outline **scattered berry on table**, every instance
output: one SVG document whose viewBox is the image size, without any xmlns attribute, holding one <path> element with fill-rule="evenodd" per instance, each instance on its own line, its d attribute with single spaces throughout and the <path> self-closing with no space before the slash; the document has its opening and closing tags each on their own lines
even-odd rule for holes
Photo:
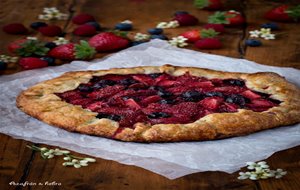
<svg viewBox="0 0 300 190">
<path fill-rule="evenodd" d="M 168 39 L 165 35 L 161 34 L 157 35 L 152 35 L 151 34 L 150 39 L 155 39 L 168 40 Z"/>
<path fill-rule="evenodd" d="M 0 61 L 0 70 L 5 70 L 7 67 L 7 63 L 2 61 Z"/>
<path fill-rule="evenodd" d="M 89 25 L 94 26 L 97 31 L 100 31 L 101 30 L 101 26 L 98 22 L 93 21 L 85 23 L 85 24 Z"/>
<path fill-rule="evenodd" d="M 268 28 L 272 30 L 278 30 L 279 28 L 279 26 L 275 23 L 265 23 L 260 26 L 263 28 Z"/>
<path fill-rule="evenodd" d="M 20 39 L 16 40 L 12 42 L 9 43 L 7 47 L 8 51 L 11 53 L 15 54 L 17 49 L 21 48 L 21 45 L 27 41 L 29 40 L 26 39 Z"/>
<path fill-rule="evenodd" d="M 208 29 L 214 29 L 216 32 L 220 32 L 221 33 L 225 31 L 224 25 L 222 24 L 216 24 L 210 23 L 212 24 L 207 24 L 203 26 L 203 28 Z"/>
<path fill-rule="evenodd" d="M 176 15 L 174 19 L 174 20 L 178 21 L 180 26 L 192 26 L 198 24 L 199 20 L 194 16 L 189 14 L 179 14 L 181 15 Z"/>
<path fill-rule="evenodd" d="M 48 64 L 48 66 L 55 66 L 55 58 L 51 57 L 42 57 L 39 59 L 46 61 Z"/>
<path fill-rule="evenodd" d="M 45 42 L 45 47 L 46 47 L 50 49 L 52 49 L 56 47 L 58 45 L 56 43 L 52 42 L 47 42 L 46 44 Z"/>
<path fill-rule="evenodd" d="M 150 30 L 149 28 L 147 32 L 152 35 L 158 35 L 163 33 L 163 29 L 161 28 L 151 28 Z"/>
<path fill-rule="evenodd" d="M 220 33 L 218 32 L 217 32 L 213 29 L 204 29 L 200 30 L 190 30 L 185 32 L 180 35 L 181 36 L 185 37 L 186 39 L 187 37 L 187 42 L 195 42 L 201 39 L 202 38 L 211 38 L 216 36 Z"/>
<path fill-rule="evenodd" d="M 41 27 L 49 25 L 47 23 L 43 22 L 34 22 L 30 24 L 30 27 L 35 30 L 36 30 Z"/>
<path fill-rule="evenodd" d="M 249 39 L 245 41 L 245 44 L 248 46 L 253 47 L 257 47 L 262 45 L 262 42 L 260 40 L 254 39 Z"/>
<path fill-rule="evenodd" d="M 49 25 L 47 26 L 41 27 L 37 30 L 40 32 L 44 35 L 47 36 L 51 37 L 58 36 L 61 34 L 62 34 L 62 30 L 59 26 L 53 25 Z"/>
<path fill-rule="evenodd" d="M 128 31 L 132 30 L 132 24 L 128 23 L 119 23 L 115 25 L 115 29 L 117 30 L 124 31 Z"/>
<path fill-rule="evenodd" d="M 194 0 L 194 4 L 197 8 L 201 9 L 212 10 L 219 10 L 223 8 L 223 4 L 221 0 Z"/>
<path fill-rule="evenodd" d="M 91 36 L 96 34 L 96 28 L 93 26 L 91 25 L 85 24 L 83 25 L 78 26 L 74 29 L 73 34 L 74 34 L 78 36 Z"/>
<path fill-rule="evenodd" d="M 265 18 L 266 18 L 273 21 L 284 22 L 291 22 L 295 21 L 295 22 L 299 21 L 300 17 L 300 4 L 299 4 L 295 6 L 283 5 L 279 6 L 272 9 L 265 14 Z"/>
<path fill-rule="evenodd" d="M 195 42 L 195 46 L 200 49 L 219 49 L 223 46 L 222 45 L 219 39 L 215 38 L 203 38 L 205 39 L 201 39 Z"/>
<path fill-rule="evenodd" d="M 185 11 L 176 11 L 174 15 L 176 16 L 176 15 L 189 14 L 189 12 Z"/>
<path fill-rule="evenodd" d="M 130 42 L 126 39 L 116 35 L 114 33 L 108 32 L 105 32 L 98 34 L 89 39 L 89 42 L 90 46 L 94 47 L 97 51 L 101 52 L 106 51 L 111 51 L 121 49 L 128 47 L 129 43 Z"/>
<path fill-rule="evenodd" d="M 20 48 L 16 49 L 16 54 L 22 57 L 36 57 L 43 56 L 47 54 L 49 50 L 50 49 L 44 46 L 46 45 L 42 42 L 35 40 L 28 40 L 20 45 Z"/>
<path fill-rule="evenodd" d="M 26 69 L 31 69 L 40 68 L 48 66 L 48 63 L 46 61 L 39 59 L 41 58 L 31 57 L 25 57 L 27 58 L 22 58 L 19 60 L 19 64 L 22 68 L 28 70 Z"/>
<path fill-rule="evenodd" d="M 212 15 L 208 17 L 208 23 L 219 24 L 223 24 L 227 26 L 236 26 L 241 25 L 245 23 L 245 19 L 239 12 L 232 10 L 230 11 L 224 11 L 222 12 L 218 11 L 216 12 Z"/>
<path fill-rule="evenodd" d="M 72 18 L 72 22 L 75 24 L 81 25 L 86 23 L 88 22 L 95 21 L 95 19 L 92 15 L 85 13 L 81 13 L 83 14 L 79 14 L 75 16 Z"/>
<path fill-rule="evenodd" d="M 88 44 L 88 42 L 81 40 L 79 44 L 70 43 L 68 44 L 60 45 L 56 47 L 49 51 L 48 56 L 59 59 L 66 60 L 73 60 L 77 59 L 84 60 L 93 58 L 94 54 L 96 53 L 95 49 Z"/>
<path fill-rule="evenodd" d="M 28 32 L 28 30 L 23 24 L 19 23 L 10 23 L 12 24 L 8 24 L 2 27 L 3 31 L 9 34 L 27 34 Z"/>
</svg>

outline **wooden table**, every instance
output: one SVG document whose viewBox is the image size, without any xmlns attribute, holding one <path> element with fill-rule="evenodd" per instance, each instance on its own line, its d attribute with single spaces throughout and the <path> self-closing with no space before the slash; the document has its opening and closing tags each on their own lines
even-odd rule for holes
<svg viewBox="0 0 300 190">
<path fill-rule="evenodd" d="M 300 189 L 300 146 L 276 153 L 266 160 L 272 168 L 283 168 L 289 172 L 283 179 L 270 179 L 257 181 L 243 180 L 237 180 L 238 172 L 231 174 L 220 172 L 204 172 L 188 175 L 175 180 L 171 180 L 138 167 L 124 165 L 116 162 L 97 158 L 97 164 L 80 169 L 61 167 L 62 159 L 43 160 L 38 153 L 33 152 L 25 146 L 32 143 L 27 141 L 14 139 L 8 136 L 0 134 L 0 189 L 22 189 L 22 186 L 10 186 L 9 182 L 54 182 L 58 184 L 47 186 L 27 186 L 23 189 L 82 189 L 86 190 L 111 189 L 132 189 L 136 190 L 145 189 L 181 189 L 216 189 L 269 190 L 293 190 Z M 104 0 L 54 0 L 50 1 L 44 0 L 28 0 L 24 1 L 14 0 L 0 0 L 0 25 L 16 22 L 20 22 L 28 26 L 32 22 L 37 20 L 37 15 L 41 13 L 44 7 L 56 7 L 63 12 L 69 13 L 71 17 L 81 12 L 86 12 L 95 16 L 102 26 L 112 28 L 116 23 L 127 19 L 133 21 L 134 25 L 133 33 L 138 32 L 146 33 L 147 29 L 155 26 L 158 22 L 170 20 L 174 12 L 178 10 L 186 10 L 199 18 L 200 22 L 199 26 L 178 28 L 166 30 L 168 37 L 175 36 L 191 28 L 198 28 L 205 23 L 210 12 L 196 9 L 193 5 L 192 0 L 164 0 L 160 1 L 140 0 L 120 0 L 116 1 Z M 279 5 L 280 1 L 272 0 L 265 1 L 253 0 L 227 0 L 226 9 L 234 9 L 242 12 L 247 17 L 247 24 L 242 27 L 234 28 L 227 28 L 225 34 L 220 35 L 225 47 L 219 50 L 212 50 L 204 52 L 232 57 L 248 59 L 266 65 L 292 67 L 300 69 L 300 30 L 299 23 L 280 24 L 280 29 L 276 40 L 264 41 L 262 48 L 245 47 L 244 42 L 248 37 L 248 30 L 259 29 L 260 24 L 268 22 L 262 18 L 262 14 L 272 7 Z M 9 42 L 21 37 L 5 34 L 1 29 L 0 53 L 6 53 L 6 47 Z M 65 21 L 53 21 L 53 23 L 62 26 L 67 33 L 72 32 L 74 26 L 69 19 Z M 22 71 L 16 64 L 10 64 L 9 68 L 0 74 L 9 74 Z M 40 39 L 53 40 L 53 38 L 47 38 L 33 32 L 30 36 L 36 36 Z M 76 41 L 80 39 L 68 33 L 66 38 Z M 287 0 L 286 3 L 293 5 L 297 4 L 300 0 Z M 102 57 L 108 54 L 97 54 L 97 57 Z"/>
</svg>

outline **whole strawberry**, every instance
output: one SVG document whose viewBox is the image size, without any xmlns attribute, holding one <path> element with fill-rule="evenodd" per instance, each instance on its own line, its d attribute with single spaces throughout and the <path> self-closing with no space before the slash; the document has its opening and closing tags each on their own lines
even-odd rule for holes
<svg viewBox="0 0 300 190">
<path fill-rule="evenodd" d="M 214 31 L 216 30 L 210 29 L 203 29 L 201 30 L 190 30 L 185 32 L 180 35 L 181 36 L 182 36 L 188 39 L 187 42 L 195 42 L 201 39 L 202 38 L 211 38 L 216 36 L 217 34 L 218 36 L 218 32 Z"/>
<path fill-rule="evenodd" d="M 49 51 L 48 56 L 58 59 L 67 60 L 71 61 L 77 59 L 84 60 L 93 58 L 94 54 L 96 53 L 95 49 L 88 44 L 89 43 L 81 39 L 80 44 L 69 43 L 69 44 L 60 45 L 54 48 Z"/>
<path fill-rule="evenodd" d="M 223 24 L 214 24 L 210 23 L 212 24 L 207 24 L 203 26 L 203 28 L 208 29 L 212 29 L 216 31 L 217 32 L 222 33 L 226 30 L 225 29 Z"/>
<path fill-rule="evenodd" d="M 86 24 L 82 25 L 81 25 L 75 28 L 73 32 L 73 34 L 80 36 L 91 36 L 96 34 L 96 28 L 94 26 Z"/>
<path fill-rule="evenodd" d="M 218 11 L 212 15 L 208 17 L 208 23 L 219 24 L 223 24 L 227 26 L 236 26 L 241 25 L 245 23 L 245 18 L 239 12 L 231 10 L 232 11 L 222 12 Z"/>
<path fill-rule="evenodd" d="M 43 35 L 51 37 L 58 36 L 62 33 L 62 29 L 58 26 L 54 25 L 49 25 L 41 27 L 38 29 L 39 33 L 40 31 Z"/>
<path fill-rule="evenodd" d="M 179 22 L 180 26 L 192 26 L 198 24 L 199 20 L 194 16 L 190 14 L 176 14 L 174 20 L 175 20 Z"/>
<path fill-rule="evenodd" d="M 2 27 L 3 31 L 9 34 L 25 34 L 29 31 L 28 30 L 23 24 L 19 23 L 10 23 L 12 24 L 8 24 Z"/>
<path fill-rule="evenodd" d="M 219 10 L 223 8 L 223 4 L 222 4 L 221 0 L 194 0 L 194 4 L 197 8 L 209 10 Z"/>
<path fill-rule="evenodd" d="M 90 46 L 94 47 L 98 52 L 112 51 L 115 50 L 122 49 L 128 47 L 129 43 L 130 42 L 126 39 L 116 35 L 114 33 L 108 32 L 103 32 L 92 37 L 89 41 Z"/>
<path fill-rule="evenodd" d="M 222 45 L 219 39 L 215 38 L 206 38 L 204 39 L 203 39 L 196 41 L 194 45 L 196 45 L 194 46 L 200 49 L 218 49 L 222 47 Z"/>
<path fill-rule="evenodd" d="M 21 45 L 27 41 L 29 40 L 26 39 L 20 39 L 16 40 L 8 44 L 7 48 L 10 53 L 15 54 L 17 49 L 21 48 Z"/>
<path fill-rule="evenodd" d="M 293 7 L 288 5 L 282 5 L 280 6 L 275 8 L 269 11 L 265 14 L 265 18 L 266 18 L 273 21 L 286 22 L 296 21 L 297 22 L 300 18 L 300 5 L 298 5 Z"/>
<path fill-rule="evenodd" d="M 27 70 L 30 69 L 40 68 L 48 66 L 48 63 L 46 61 L 39 59 L 41 58 L 31 57 L 25 57 L 27 58 L 22 58 L 19 60 L 19 64 L 22 68 Z"/>
<path fill-rule="evenodd" d="M 72 20 L 73 23 L 76 24 L 80 25 L 84 24 L 88 22 L 95 21 L 95 18 L 91 15 L 86 13 L 82 13 L 80 14 L 79 14 L 73 17 Z"/>
</svg>

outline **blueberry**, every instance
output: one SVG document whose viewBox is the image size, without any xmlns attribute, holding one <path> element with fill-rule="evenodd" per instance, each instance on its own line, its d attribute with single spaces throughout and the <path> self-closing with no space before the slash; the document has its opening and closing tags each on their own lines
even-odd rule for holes
<svg viewBox="0 0 300 190">
<path fill-rule="evenodd" d="M 189 91 L 185 92 L 181 95 L 185 101 L 189 101 L 196 102 L 204 98 L 202 94 L 200 92 L 196 91 Z"/>
<path fill-rule="evenodd" d="M 150 28 L 152 29 L 148 29 L 148 33 L 152 35 L 158 35 L 163 33 L 163 29 L 159 28 Z"/>
<path fill-rule="evenodd" d="M 0 70 L 5 70 L 7 67 L 7 63 L 2 61 L 0 61 Z"/>
<path fill-rule="evenodd" d="M 80 84 L 78 87 L 78 90 L 81 92 L 92 92 L 93 90 L 91 87 L 84 84 Z"/>
<path fill-rule="evenodd" d="M 46 26 L 47 26 L 47 24 L 43 22 L 35 22 L 31 23 L 30 27 L 35 30 L 36 30 L 41 27 Z"/>
<path fill-rule="evenodd" d="M 150 76 L 150 77 L 154 79 L 157 78 L 163 74 L 161 73 L 153 73 L 148 75 Z"/>
<path fill-rule="evenodd" d="M 258 47 L 262 45 L 262 42 L 260 40 L 254 39 L 249 39 L 245 41 L 245 45 L 252 47 Z"/>
<path fill-rule="evenodd" d="M 158 34 L 160 35 L 151 35 L 150 37 L 151 39 L 155 39 L 168 40 L 168 38 L 164 35 L 162 34 Z"/>
<path fill-rule="evenodd" d="M 115 29 L 123 31 L 128 31 L 132 30 L 132 24 L 126 23 L 119 23 L 115 25 Z"/>
<path fill-rule="evenodd" d="M 177 15 L 190 14 L 186 11 L 176 11 L 174 15 L 177 16 Z"/>
<path fill-rule="evenodd" d="M 163 112 L 154 112 L 150 114 L 147 116 L 147 117 L 151 119 L 163 118 L 167 118 L 171 116 L 167 113 Z"/>
<path fill-rule="evenodd" d="M 88 25 L 94 26 L 97 31 L 100 31 L 101 29 L 101 25 L 98 23 L 94 21 L 90 22 L 84 23 Z"/>
<path fill-rule="evenodd" d="M 219 97 L 224 97 L 224 96 L 221 92 L 217 92 L 211 91 L 213 92 L 209 92 L 205 93 L 205 96 L 210 97 L 216 96 Z"/>
<path fill-rule="evenodd" d="M 95 84 L 93 86 L 94 89 L 98 89 L 103 88 L 107 86 L 112 86 L 116 84 L 116 82 L 112 80 L 101 80 L 99 81 Z"/>
<path fill-rule="evenodd" d="M 47 42 L 45 45 L 45 47 L 50 48 L 48 49 L 52 49 L 58 46 L 53 42 Z"/>
<path fill-rule="evenodd" d="M 46 61 L 48 64 L 48 66 L 55 66 L 55 58 L 49 57 L 42 57 L 39 59 Z"/>
<path fill-rule="evenodd" d="M 130 41 L 130 46 L 136 46 L 146 42 L 142 41 L 132 41 L 131 43 Z"/>
<path fill-rule="evenodd" d="M 265 23 L 260 26 L 263 28 L 270 28 L 272 30 L 278 30 L 279 28 L 279 26 L 275 23 Z"/>
<path fill-rule="evenodd" d="M 171 99 L 163 99 L 158 102 L 161 104 L 174 104 L 175 102 L 175 100 Z"/>
<path fill-rule="evenodd" d="M 120 84 L 128 86 L 132 84 L 137 83 L 137 81 L 131 78 L 127 78 L 122 80 L 121 79 Z"/>
<path fill-rule="evenodd" d="M 157 93 L 160 97 L 167 98 L 173 95 L 173 94 L 167 91 L 163 90 L 159 90 Z"/>
<path fill-rule="evenodd" d="M 121 116 L 114 114 L 100 113 L 97 114 L 99 115 L 95 116 L 100 119 L 103 118 L 112 119 L 110 120 L 119 121 L 121 120 Z"/>
<path fill-rule="evenodd" d="M 245 85 L 245 82 L 241 80 L 233 79 L 226 79 L 222 81 L 224 82 L 224 83 L 229 85 L 236 86 L 241 86 L 241 87 Z"/>
<path fill-rule="evenodd" d="M 234 94 L 227 96 L 227 97 L 225 101 L 227 101 L 225 102 L 237 104 L 243 106 L 247 103 L 245 102 L 248 102 L 248 100 L 244 97 L 240 95 L 236 94 Z"/>
</svg>

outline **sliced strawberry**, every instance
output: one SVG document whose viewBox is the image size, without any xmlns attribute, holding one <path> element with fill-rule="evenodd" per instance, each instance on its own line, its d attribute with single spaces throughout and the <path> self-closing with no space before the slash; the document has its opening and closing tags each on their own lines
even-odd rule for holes
<svg viewBox="0 0 300 190">
<path fill-rule="evenodd" d="M 252 100 L 253 99 L 257 99 L 261 98 L 261 96 L 257 94 L 250 90 L 247 90 L 243 92 L 242 91 L 241 95 Z"/>
<path fill-rule="evenodd" d="M 109 106 L 105 103 L 100 101 L 96 101 L 98 102 L 95 102 L 91 104 L 89 104 L 86 108 L 92 111 L 96 111 L 101 108 Z"/>
<path fill-rule="evenodd" d="M 107 74 L 109 75 L 102 76 L 101 79 L 110 80 L 117 81 L 129 78 L 128 76 L 124 75 L 119 75 L 111 74 Z"/>
<path fill-rule="evenodd" d="M 166 80 L 170 80 L 171 79 L 170 75 L 165 74 L 161 74 L 159 77 L 155 78 L 155 84 L 159 83 L 158 82 Z"/>
<path fill-rule="evenodd" d="M 113 86 L 108 86 L 104 88 L 93 92 L 89 94 L 88 93 L 88 97 L 93 98 L 91 99 L 96 99 L 96 100 L 107 97 L 112 96 L 117 93 L 124 89 L 124 87 L 120 85 L 115 85 Z"/>
<path fill-rule="evenodd" d="M 130 98 L 131 99 L 127 99 L 125 102 L 125 103 L 127 106 L 136 110 L 140 109 L 141 107 L 134 99 Z"/>
<path fill-rule="evenodd" d="M 190 122 L 190 118 L 186 117 L 185 115 L 177 114 L 175 117 L 175 115 L 171 117 L 163 118 L 152 119 L 150 120 L 151 124 L 175 124 L 186 123 Z"/>
<path fill-rule="evenodd" d="M 218 108 L 221 104 L 223 102 L 223 98 L 217 97 L 208 97 L 210 98 L 206 98 L 200 101 L 199 103 L 202 107 L 212 110 L 214 110 L 218 109 Z"/>
<path fill-rule="evenodd" d="M 174 86 L 179 84 L 179 82 L 170 80 L 166 80 L 158 82 L 158 84 L 156 85 L 164 87 L 169 87 Z"/>
<path fill-rule="evenodd" d="M 129 86 L 128 87 L 128 88 L 137 89 L 144 89 L 148 87 L 149 86 L 143 83 L 136 83 L 134 84 L 133 84 Z"/>
<path fill-rule="evenodd" d="M 160 99 L 161 101 L 161 97 L 157 95 L 152 95 L 154 96 L 145 97 L 147 98 L 143 99 L 140 101 L 140 105 L 145 106 L 151 103 L 154 103 L 159 101 Z"/>
<path fill-rule="evenodd" d="M 76 105 L 80 105 L 84 108 L 85 108 L 90 104 L 94 101 L 93 100 L 86 98 L 82 99 L 75 99 L 70 101 L 70 103 Z"/>
<path fill-rule="evenodd" d="M 144 75 L 135 75 L 131 76 L 134 77 L 132 78 L 146 85 L 150 85 L 154 84 L 154 82 L 152 78 L 148 76 Z"/>
<path fill-rule="evenodd" d="M 56 95 L 63 99 L 71 100 L 71 99 L 75 100 L 73 99 L 81 99 L 82 97 L 80 93 L 76 91 L 66 91 L 68 92 L 61 93 L 57 93 Z"/>
<path fill-rule="evenodd" d="M 225 103 L 219 107 L 219 111 L 222 112 L 237 112 L 239 107 L 235 104 L 231 103 Z"/>
<path fill-rule="evenodd" d="M 212 82 L 210 81 L 206 81 L 202 82 L 194 82 L 186 84 L 188 86 L 193 87 L 208 88 L 213 87 L 214 86 Z"/>
<path fill-rule="evenodd" d="M 221 92 L 225 94 L 238 94 L 244 91 L 244 88 L 243 88 L 236 86 L 224 86 L 222 87 L 218 87 L 214 88 L 214 91 Z"/>
<path fill-rule="evenodd" d="M 268 100 L 262 99 L 256 99 L 251 101 L 251 106 L 254 107 L 273 107 L 275 104 L 272 102 Z"/>
</svg>

